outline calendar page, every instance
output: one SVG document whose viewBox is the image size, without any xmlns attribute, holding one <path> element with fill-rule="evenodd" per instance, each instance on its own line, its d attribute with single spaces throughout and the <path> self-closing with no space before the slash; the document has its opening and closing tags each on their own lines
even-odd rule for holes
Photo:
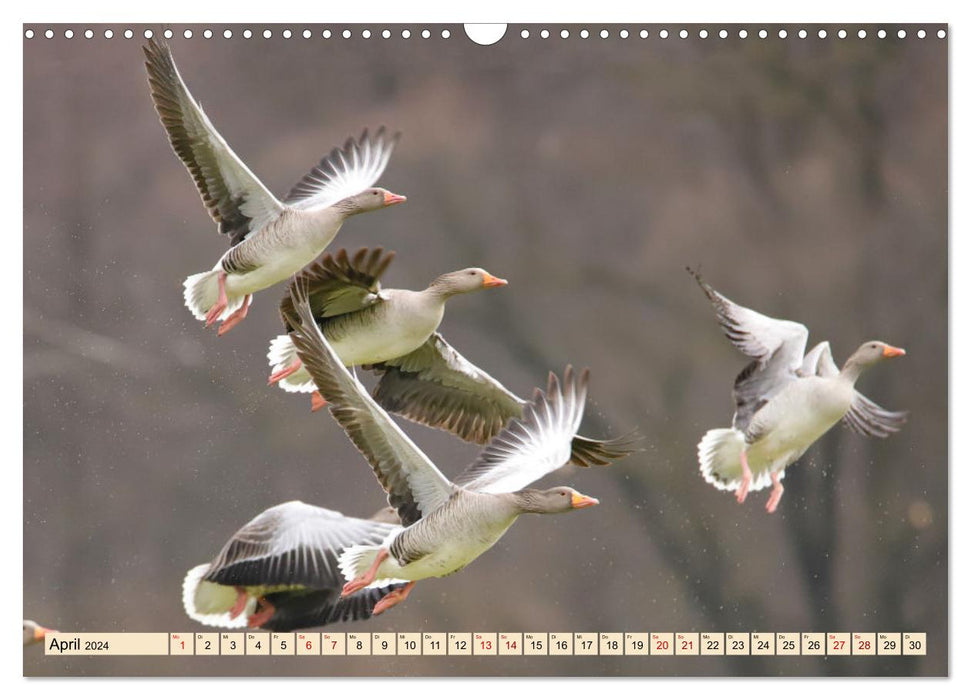
<svg viewBox="0 0 971 700">
<path fill-rule="evenodd" d="M 939 24 L 380 24 L 23 24 L 24 676 L 947 676 L 948 672 L 948 25 Z"/>
</svg>

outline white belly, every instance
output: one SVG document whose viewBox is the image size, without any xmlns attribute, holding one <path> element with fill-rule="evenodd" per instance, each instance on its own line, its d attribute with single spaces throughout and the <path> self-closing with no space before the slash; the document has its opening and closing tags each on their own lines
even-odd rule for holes
<svg viewBox="0 0 971 700">
<path fill-rule="evenodd" d="M 843 417 L 849 408 L 852 397 L 852 386 L 846 390 L 833 379 L 812 377 L 799 380 L 791 384 L 781 393 L 775 396 L 756 416 L 755 422 L 767 428 L 765 435 L 748 447 L 747 454 L 753 472 L 760 467 L 775 470 L 786 466 L 798 457 Z"/>
</svg>

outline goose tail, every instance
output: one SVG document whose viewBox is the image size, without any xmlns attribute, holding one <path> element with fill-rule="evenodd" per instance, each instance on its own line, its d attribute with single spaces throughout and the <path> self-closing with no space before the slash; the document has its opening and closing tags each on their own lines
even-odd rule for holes
<svg viewBox="0 0 971 700">
<path fill-rule="evenodd" d="M 271 340 L 267 356 L 271 369 L 271 375 L 282 371 L 289 367 L 295 362 L 299 360 L 295 347 L 289 335 L 281 334 Z M 316 386 L 306 368 L 301 366 L 298 370 L 277 382 L 283 390 L 292 393 L 309 393 L 316 390 Z"/>
<path fill-rule="evenodd" d="M 183 604 L 185 611 L 190 618 L 208 626 L 231 628 L 246 628 L 248 617 L 255 612 L 257 599 L 250 595 L 242 612 L 235 617 L 230 617 L 229 612 L 233 607 L 238 596 L 235 587 L 220 585 L 203 579 L 209 568 L 209 564 L 202 564 L 189 570 L 183 582 Z"/>
<path fill-rule="evenodd" d="M 217 302 L 219 294 L 219 285 L 218 278 L 222 268 L 218 265 L 216 269 L 191 275 L 183 283 L 185 305 L 197 320 L 205 320 L 209 309 Z M 227 295 L 228 304 L 226 310 L 219 316 L 219 320 L 224 320 L 242 306 L 245 296 L 237 296 Z"/>
<path fill-rule="evenodd" d="M 349 582 L 362 576 L 368 571 L 380 551 L 386 548 L 385 544 L 379 545 L 355 545 L 345 548 L 339 558 L 338 564 L 345 581 Z M 381 587 L 397 583 L 407 583 L 405 579 L 383 578 L 374 580 L 367 588 L 374 588 Z"/>
<path fill-rule="evenodd" d="M 742 433 L 734 429 L 712 429 L 705 434 L 698 445 L 698 455 L 701 474 L 707 482 L 722 490 L 728 490 L 735 489 L 741 482 L 742 473 L 741 458 L 741 453 L 744 446 L 744 437 Z"/>
</svg>

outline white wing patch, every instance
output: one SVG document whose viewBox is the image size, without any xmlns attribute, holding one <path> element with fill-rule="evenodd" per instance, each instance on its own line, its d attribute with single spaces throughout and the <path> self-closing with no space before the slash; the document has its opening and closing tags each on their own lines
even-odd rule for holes
<svg viewBox="0 0 971 700">
<path fill-rule="evenodd" d="M 371 139 L 366 129 L 358 141 L 349 138 L 342 149 L 335 149 L 307 174 L 287 195 L 285 202 L 293 208 L 305 210 L 326 208 L 345 198 L 355 195 L 374 185 L 385 170 L 400 134 L 387 137 L 382 126 Z"/>
</svg>

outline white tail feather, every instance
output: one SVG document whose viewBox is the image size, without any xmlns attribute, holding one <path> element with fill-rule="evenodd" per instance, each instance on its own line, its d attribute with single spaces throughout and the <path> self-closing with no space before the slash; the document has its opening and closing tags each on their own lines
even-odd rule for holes
<svg viewBox="0 0 971 700">
<path fill-rule="evenodd" d="M 250 596 L 242 613 L 234 618 L 229 617 L 229 611 L 236 602 L 237 593 L 234 587 L 217 584 L 202 579 L 209 568 L 209 564 L 202 564 L 188 571 L 183 583 L 183 605 L 188 617 L 208 626 L 231 628 L 246 628 L 249 616 L 255 612 L 257 601 L 255 597 Z"/>
<path fill-rule="evenodd" d="M 299 359 L 292 341 L 289 335 L 283 334 L 271 340 L 267 356 L 271 367 L 271 373 L 276 373 L 290 366 Z M 278 382 L 279 386 L 285 391 L 292 393 L 308 393 L 318 390 L 308 371 L 303 366 L 294 373 Z"/>
<path fill-rule="evenodd" d="M 742 474 L 741 453 L 745 446 L 744 434 L 734 429 L 712 429 L 705 434 L 698 445 L 698 455 L 701 473 L 707 482 L 722 490 L 734 490 L 741 484 Z M 749 491 L 756 491 L 771 485 L 771 470 L 750 461 L 750 467 L 753 473 L 753 477 L 749 487 Z"/>
<path fill-rule="evenodd" d="M 190 311 L 197 320 L 205 320 L 209 309 L 217 302 L 219 294 L 218 287 L 218 277 L 221 271 L 221 266 L 206 272 L 190 275 L 183 283 L 185 304 Z M 228 305 L 225 311 L 219 316 L 219 320 L 224 320 L 242 306 L 245 296 L 233 296 L 227 294 Z"/>
<path fill-rule="evenodd" d="M 349 582 L 364 575 L 373 563 L 379 551 L 387 547 L 383 545 L 353 545 L 344 549 L 339 558 L 338 564 L 345 581 Z M 405 583 L 403 579 L 387 578 L 374 580 L 367 588 L 381 587 L 396 583 Z"/>
</svg>

